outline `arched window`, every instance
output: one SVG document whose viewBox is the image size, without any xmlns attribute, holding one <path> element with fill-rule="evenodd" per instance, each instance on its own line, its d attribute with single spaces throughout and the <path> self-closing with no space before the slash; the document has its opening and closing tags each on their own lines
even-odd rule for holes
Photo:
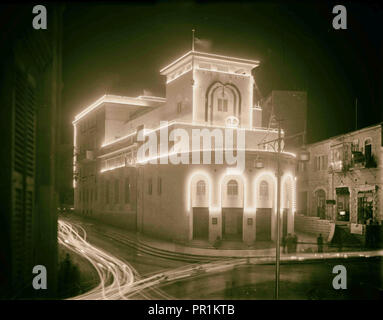
<svg viewBox="0 0 383 320">
<path fill-rule="evenodd" d="M 218 111 L 223 112 L 228 112 L 228 104 L 229 98 L 227 93 L 225 93 L 225 88 L 223 87 L 217 91 L 216 98 L 217 107 Z"/>
<path fill-rule="evenodd" d="M 230 180 L 227 185 L 227 195 L 234 196 L 238 195 L 238 184 L 236 180 Z"/>
<path fill-rule="evenodd" d="M 206 193 L 206 185 L 205 181 L 201 180 L 197 182 L 197 196 L 204 196 Z"/>
<path fill-rule="evenodd" d="M 261 181 L 259 191 L 259 195 L 260 197 L 268 199 L 269 195 L 269 191 L 268 184 L 265 180 Z"/>
</svg>

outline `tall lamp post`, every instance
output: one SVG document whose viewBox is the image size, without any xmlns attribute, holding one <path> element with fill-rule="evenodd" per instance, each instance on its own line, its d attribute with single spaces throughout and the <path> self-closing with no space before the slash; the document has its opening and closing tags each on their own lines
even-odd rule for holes
<svg viewBox="0 0 383 320">
<path fill-rule="evenodd" d="M 275 276 L 276 280 L 275 287 L 275 299 L 278 300 L 279 298 L 279 290 L 280 268 L 280 209 L 281 181 L 281 171 L 280 164 L 281 142 L 281 120 L 279 120 L 278 123 L 278 135 L 277 170 L 277 226 L 276 249 L 276 261 Z"/>
<path fill-rule="evenodd" d="M 281 148 L 282 137 L 281 132 L 281 122 L 284 121 L 280 119 L 275 121 L 279 122 L 278 123 L 278 138 L 269 141 L 263 142 L 260 144 L 265 145 L 269 143 L 277 141 L 278 145 L 277 154 L 277 223 L 276 230 L 277 228 L 276 243 L 276 257 L 275 280 L 275 299 L 278 300 L 279 298 L 280 266 L 280 227 L 281 223 L 280 219 L 281 195 L 281 174 L 282 176 L 280 160 Z M 310 155 L 308 151 L 306 151 L 303 144 L 302 150 L 298 151 L 297 157 L 299 162 L 306 162 L 310 160 Z M 303 135 L 304 138 L 306 131 L 286 137 L 282 138 L 285 140 L 297 137 Z"/>
</svg>

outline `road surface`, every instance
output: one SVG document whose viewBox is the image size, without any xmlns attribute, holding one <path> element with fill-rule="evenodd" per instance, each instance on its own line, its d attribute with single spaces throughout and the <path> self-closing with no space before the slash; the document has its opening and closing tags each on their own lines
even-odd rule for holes
<svg viewBox="0 0 383 320">
<path fill-rule="evenodd" d="M 274 257 L 225 259 L 204 263 L 187 263 L 155 256 L 127 247 L 104 234 L 97 225 L 77 219 L 59 219 L 59 243 L 87 259 L 94 267 L 99 275 L 100 283 L 95 289 L 71 299 L 85 300 L 112 299 L 258 299 L 273 299 L 274 285 Z M 381 298 L 382 292 L 383 266 L 381 262 L 382 250 L 373 252 L 350 252 L 319 254 L 309 254 L 283 257 L 281 268 L 281 299 L 372 299 Z M 349 284 L 348 290 L 340 292 L 332 288 L 332 267 L 337 264 L 347 265 Z M 88 242 L 87 231 L 91 234 L 92 240 Z"/>
</svg>

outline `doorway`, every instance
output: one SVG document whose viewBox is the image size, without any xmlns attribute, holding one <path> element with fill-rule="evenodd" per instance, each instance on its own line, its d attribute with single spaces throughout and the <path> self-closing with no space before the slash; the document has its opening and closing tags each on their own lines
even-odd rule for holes
<svg viewBox="0 0 383 320">
<path fill-rule="evenodd" d="M 208 239 L 209 231 L 209 208 L 205 207 L 194 207 L 193 210 L 193 239 L 204 239 L 202 240 Z"/>
<path fill-rule="evenodd" d="M 228 240 L 242 240 L 243 226 L 243 208 L 222 208 L 222 235 L 223 239 Z"/>
<path fill-rule="evenodd" d="M 272 208 L 258 208 L 256 212 L 256 240 L 259 241 L 270 241 L 271 239 L 271 218 Z"/>
</svg>

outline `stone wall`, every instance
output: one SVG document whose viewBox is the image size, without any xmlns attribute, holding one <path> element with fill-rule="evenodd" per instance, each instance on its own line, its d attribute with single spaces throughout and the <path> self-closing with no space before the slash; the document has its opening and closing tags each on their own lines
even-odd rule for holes
<svg viewBox="0 0 383 320">
<path fill-rule="evenodd" d="M 295 231 L 300 232 L 302 232 L 310 234 L 318 235 L 321 233 L 324 239 L 328 239 L 328 238 L 330 231 L 331 222 L 328 220 L 322 220 L 318 218 L 320 217 L 304 216 L 305 215 L 296 214 L 294 218 L 294 221 Z"/>
</svg>

